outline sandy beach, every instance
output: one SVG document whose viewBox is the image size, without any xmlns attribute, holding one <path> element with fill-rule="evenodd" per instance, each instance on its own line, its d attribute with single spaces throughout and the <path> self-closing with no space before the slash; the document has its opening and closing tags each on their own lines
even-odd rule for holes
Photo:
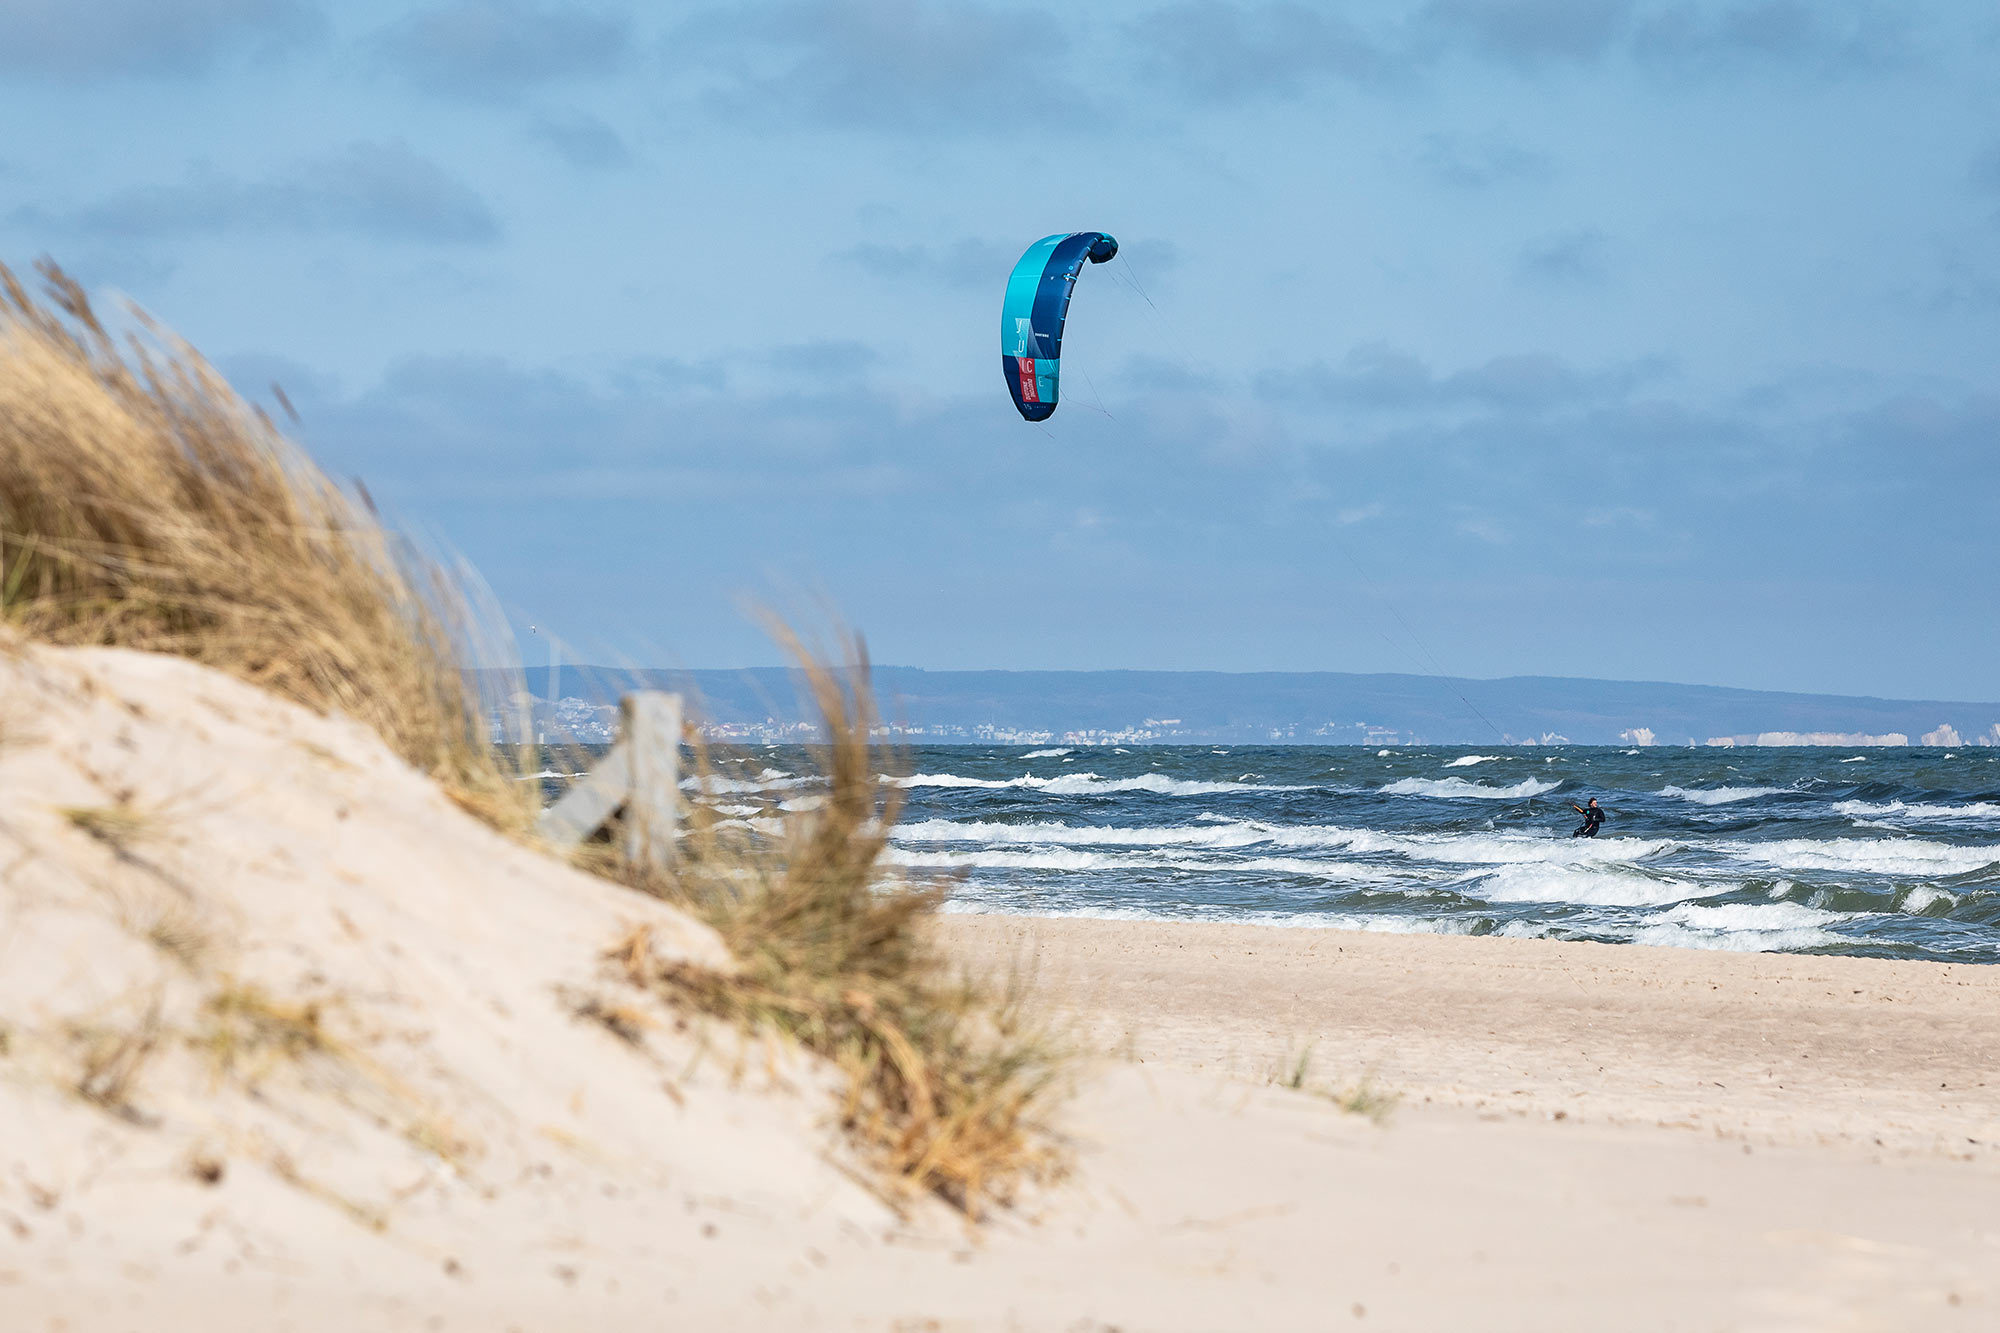
<svg viewBox="0 0 2000 1333">
<path fill-rule="evenodd" d="M 1162 1234 L 1232 1236 L 1194 1260 L 1253 1269 L 1278 1318 L 1312 1328 L 1316 1298 L 1391 1327 L 1848 1329 L 1992 1326 L 2000 1259 L 1999 972 L 1926 964 L 1530 941 L 1117 921 L 956 916 L 945 923 L 951 946 L 973 965 L 1018 967 L 1107 1052 L 1113 1069 L 1082 1103 L 1108 1135 L 1162 1134 L 1149 1152 L 1172 1176 L 1136 1170 L 1143 1145 L 1106 1142 L 1084 1178 L 1148 1181 L 1152 1219 L 1190 1209 Z M 1374 1125 L 1354 1114 L 1315 1118 L 1310 1107 L 1363 1086 L 1397 1100 Z"/>
<path fill-rule="evenodd" d="M 964 959 L 1017 965 L 1102 1048 L 1128 1058 L 1258 1082 L 1283 1081 L 1306 1059 L 1310 1078 L 1350 1086 L 1369 1080 L 1410 1102 L 1539 1118 L 1683 1128 L 1760 1143 L 1824 1144 L 2000 1165 L 2000 970 L 1837 957 L 1245 926 L 963 915 L 946 918 L 947 936 Z"/>
<path fill-rule="evenodd" d="M 1946 965 L 1513 940 L 994 916 L 940 918 L 944 945 L 972 967 L 1018 971 L 1051 1024 L 1082 1051 L 1048 1126 L 1070 1169 L 975 1225 L 930 1198 L 888 1200 L 836 1124 L 839 1080 L 824 1061 L 663 1005 L 606 960 L 639 925 L 660 958 L 729 966 L 708 928 L 485 829 L 354 724 L 317 717 L 196 666 L 142 653 L 23 650 L 0 658 L 7 689 L 0 766 L 0 1328 L 72 1333 L 255 1330 L 866 1329 L 1987 1329 L 2000 1313 L 1999 971 Z"/>
</svg>

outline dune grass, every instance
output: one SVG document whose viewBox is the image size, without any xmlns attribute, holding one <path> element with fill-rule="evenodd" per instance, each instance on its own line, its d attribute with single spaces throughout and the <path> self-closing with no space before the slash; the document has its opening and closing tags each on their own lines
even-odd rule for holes
<svg viewBox="0 0 2000 1333">
<path fill-rule="evenodd" d="M 43 262 L 44 298 L 33 296 L 14 273 L 0 265 L 0 625 L 29 640 L 64 645 L 108 645 L 182 655 L 323 712 L 343 712 L 376 730 L 399 754 L 495 823 L 523 823 L 530 812 L 487 741 L 479 708 L 459 668 L 477 624 L 459 582 L 386 532 L 365 496 L 343 492 L 193 350 L 138 316 L 139 331 L 121 342 L 109 333 L 82 289 L 55 265 Z"/>
<path fill-rule="evenodd" d="M 932 1192 L 972 1215 L 1011 1199 L 1019 1185 L 1054 1175 L 1063 1163 L 1040 1118 L 1062 1085 L 1068 1061 L 1064 1047 L 1026 1011 L 1018 985 L 973 977 L 952 966 L 928 930 L 948 886 L 898 878 L 882 863 L 902 795 L 879 771 L 889 757 L 870 740 L 876 719 L 865 644 L 849 637 L 838 668 L 780 628 L 821 718 L 818 799 L 745 821 L 696 806 L 676 872 L 638 884 L 685 906 L 717 928 L 740 965 L 732 977 L 681 967 L 638 978 L 710 1013 L 782 1033 L 835 1062 L 847 1077 L 841 1121 L 898 1193 Z M 698 751 L 698 775 L 706 786 L 716 757 Z M 617 955 L 639 963 L 646 954 L 629 948 Z"/>
<path fill-rule="evenodd" d="M 73 827 L 118 852 L 126 851 L 153 831 L 154 821 L 145 813 L 125 802 L 110 805 L 83 807 L 58 807 L 57 814 Z"/>
</svg>

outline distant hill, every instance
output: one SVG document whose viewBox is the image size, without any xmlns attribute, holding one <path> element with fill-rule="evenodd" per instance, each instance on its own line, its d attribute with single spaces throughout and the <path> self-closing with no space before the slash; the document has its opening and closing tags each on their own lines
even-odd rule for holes
<svg viewBox="0 0 2000 1333">
<path fill-rule="evenodd" d="M 874 674 L 883 715 L 914 740 L 999 743 L 1474 744 L 1697 744 L 1964 745 L 2000 743 L 2000 704 L 1785 693 L 1666 683 L 1539 677 L 1479 680 L 1396 674 L 1107 671 L 937 671 L 883 665 Z M 605 710 L 631 688 L 673 689 L 699 697 L 703 717 L 721 734 L 753 740 L 796 738 L 810 719 L 793 672 L 785 668 L 674 671 L 575 666 L 561 670 L 558 728 L 574 733 L 606 723 Z M 529 691 L 547 700 L 548 668 L 527 670 Z M 538 725 L 547 725 L 549 709 L 538 704 Z"/>
</svg>

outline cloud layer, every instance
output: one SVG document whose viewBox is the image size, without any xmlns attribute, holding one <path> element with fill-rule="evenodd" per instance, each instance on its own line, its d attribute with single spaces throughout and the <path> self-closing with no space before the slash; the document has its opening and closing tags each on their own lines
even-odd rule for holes
<svg viewBox="0 0 2000 1333">
<path fill-rule="evenodd" d="M 455 3 L 419 10 L 370 37 L 368 47 L 379 62 L 425 92 L 476 100 L 513 101 L 547 83 L 608 75 L 616 70 L 628 53 L 632 33 L 631 19 L 618 11 L 572 4 L 540 6 L 517 0 L 459 0 Z"/>
<path fill-rule="evenodd" d="M 254 233 L 348 233 L 382 240 L 444 245 L 479 244 L 499 236 L 499 220 L 476 191 L 403 143 L 359 143 L 262 178 L 240 178 L 209 167 L 198 167 L 174 184 L 132 187 L 58 215 L 31 208 L 15 214 L 15 224 L 53 229 L 84 238 L 133 241 Z"/>
<path fill-rule="evenodd" d="M 228 58 L 246 52 L 273 55 L 307 44 L 325 34 L 325 19 L 318 5 L 302 0 L 100 0 L 86 5 L 78 0 L 9 0 L 0 6 L 0 71 L 63 80 L 129 75 L 187 77 L 204 73 Z"/>
<path fill-rule="evenodd" d="M 586 626 L 657 625 L 665 642 L 736 617 L 725 596 L 772 573 L 821 579 L 860 623 L 907 659 L 977 665 L 1368 665 L 1374 639 L 1360 563 L 1462 668 L 1747 679 L 1824 688 L 1965 694 L 1923 673 L 1976 673 L 2000 648 L 1983 581 L 1999 553 L 1978 501 L 1997 477 L 2000 171 L 1987 104 L 2000 34 L 1976 0 L 1896 7 L 1877 0 L 1118 0 L 1080 9 L 967 0 L 678 0 L 411 0 L 342 8 L 308 0 L 0 1 L 0 248 L 16 267 L 47 251 L 244 364 L 247 389 L 282 380 L 322 457 L 470 551 L 509 601 Z M 1038 429 L 1013 415 L 993 355 L 1003 276 L 1034 237 L 1088 225 L 1119 234 L 1121 258 L 1083 278 L 1067 337 L 1063 411 Z"/>
<path fill-rule="evenodd" d="M 702 11 L 670 32 L 661 49 L 668 67 L 719 113 L 733 120 L 869 130 L 916 136 L 970 132 L 1001 135 L 1071 123 L 1091 105 L 1068 74 L 1069 26 L 1055 11 L 942 0 L 858 0 L 830 6 L 796 0 L 748 0 Z"/>
</svg>

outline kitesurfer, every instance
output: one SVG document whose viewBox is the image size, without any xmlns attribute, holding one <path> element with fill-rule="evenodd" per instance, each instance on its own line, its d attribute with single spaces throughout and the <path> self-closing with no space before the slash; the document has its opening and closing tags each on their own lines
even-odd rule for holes
<svg viewBox="0 0 2000 1333">
<path fill-rule="evenodd" d="M 1572 837 L 1595 838 L 1606 814 L 1594 796 L 1588 802 L 1588 807 L 1578 806 L 1572 803 L 1572 808 L 1584 817 L 1584 823 L 1572 832 Z"/>
</svg>

